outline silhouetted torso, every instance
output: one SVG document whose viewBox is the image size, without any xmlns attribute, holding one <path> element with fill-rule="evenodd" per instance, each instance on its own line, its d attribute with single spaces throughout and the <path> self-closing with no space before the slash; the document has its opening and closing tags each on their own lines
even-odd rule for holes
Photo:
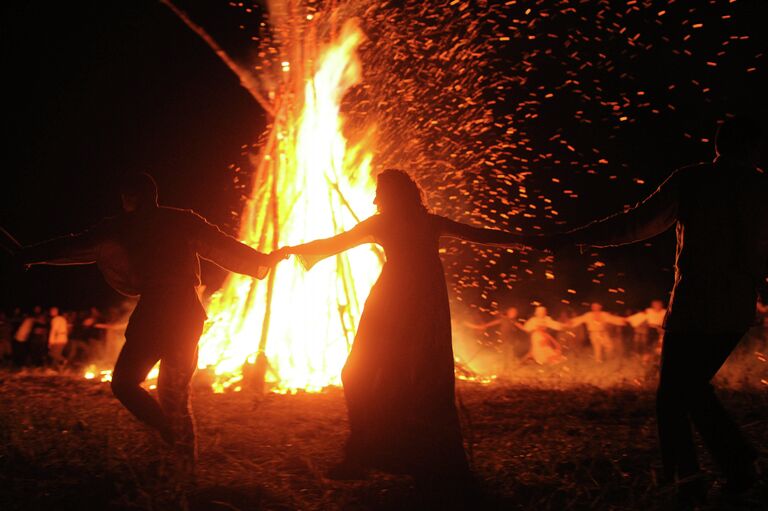
<svg viewBox="0 0 768 511">
<path fill-rule="evenodd" d="M 693 328 L 711 333 L 746 330 L 753 321 L 756 300 L 757 284 L 765 269 L 765 253 L 761 245 L 768 221 L 768 189 L 766 176 L 752 168 L 721 158 L 714 163 L 682 169 L 680 173 L 675 286 L 666 323 L 667 328 L 673 331 Z"/>
</svg>

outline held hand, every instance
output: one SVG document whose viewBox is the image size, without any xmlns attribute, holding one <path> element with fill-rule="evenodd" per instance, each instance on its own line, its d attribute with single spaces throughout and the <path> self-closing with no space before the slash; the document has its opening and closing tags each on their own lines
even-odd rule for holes
<svg viewBox="0 0 768 511">
<path fill-rule="evenodd" d="M 288 258 L 290 254 L 286 249 L 288 247 L 282 247 L 268 254 L 269 264 L 270 266 L 274 266 L 281 261 Z"/>
</svg>

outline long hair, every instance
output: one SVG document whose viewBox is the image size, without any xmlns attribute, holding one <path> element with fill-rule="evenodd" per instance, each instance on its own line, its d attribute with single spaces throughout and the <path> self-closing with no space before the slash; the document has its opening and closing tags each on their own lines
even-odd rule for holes
<svg viewBox="0 0 768 511">
<path fill-rule="evenodd" d="M 378 194 L 387 196 L 386 202 L 398 210 L 399 213 L 429 213 L 425 200 L 423 191 L 407 172 L 399 169 L 390 168 L 384 170 L 377 176 L 378 184 Z"/>
</svg>

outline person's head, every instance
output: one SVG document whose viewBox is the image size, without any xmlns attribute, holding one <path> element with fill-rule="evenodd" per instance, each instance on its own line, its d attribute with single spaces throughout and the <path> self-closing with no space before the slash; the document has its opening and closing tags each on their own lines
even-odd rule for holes
<svg viewBox="0 0 768 511">
<path fill-rule="evenodd" d="M 59 315 L 59 311 L 58 307 L 54 306 L 53 306 L 49 308 L 49 313 L 51 317 L 55 317 Z"/>
<path fill-rule="evenodd" d="M 597 302 L 594 302 L 590 304 L 590 310 L 593 312 L 597 312 L 602 311 L 603 307 L 602 304 L 601 304 Z"/>
<path fill-rule="evenodd" d="M 662 310 L 664 307 L 663 301 L 658 299 L 655 299 L 651 301 L 650 305 L 652 309 L 657 310 Z"/>
<path fill-rule="evenodd" d="M 404 171 L 397 169 L 386 169 L 377 176 L 377 187 L 374 202 L 380 213 L 394 213 L 398 214 L 405 213 L 423 213 L 427 212 L 422 190 L 414 180 Z"/>
<path fill-rule="evenodd" d="M 537 317 L 546 317 L 547 315 L 547 311 L 546 307 L 542 306 L 537 306 L 534 311 L 534 316 Z"/>
<path fill-rule="evenodd" d="M 718 156 L 732 157 L 751 164 L 756 165 L 760 159 L 761 146 L 763 142 L 763 128 L 757 120 L 745 117 L 736 117 L 724 121 L 718 128 L 715 139 L 715 148 Z"/>
<path fill-rule="evenodd" d="M 143 172 L 141 173 L 128 173 L 123 176 L 120 185 L 120 193 L 123 210 L 128 213 L 149 207 L 154 207 L 157 205 L 158 195 L 156 181 L 147 173 Z"/>
<path fill-rule="evenodd" d="M 504 314 L 507 319 L 513 320 L 518 318 L 518 311 L 516 307 L 507 307 L 505 310 Z"/>
</svg>

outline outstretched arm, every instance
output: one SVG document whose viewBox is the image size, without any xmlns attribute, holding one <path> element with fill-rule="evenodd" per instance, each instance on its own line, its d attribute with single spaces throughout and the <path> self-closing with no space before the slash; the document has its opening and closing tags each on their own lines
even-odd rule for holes
<svg viewBox="0 0 768 511">
<path fill-rule="evenodd" d="M 570 318 L 567 324 L 568 327 L 571 328 L 582 325 L 586 322 L 589 313 L 587 313 L 571 318 Z"/>
<path fill-rule="evenodd" d="M 609 313 L 603 313 L 607 323 L 618 326 L 625 326 L 628 324 L 628 320 L 622 317 L 617 316 Z"/>
<path fill-rule="evenodd" d="M 652 195 L 625 212 L 618 213 L 567 233 L 558 241 L 598 247 L 615 246 L 637 242 L 647 239 L 662 233 L 676 223 L 678 214 L 680 179 L 679 171 L 675 171 Z"/>
<path fill-rule="evenodd" d="M 548 316 L 545 323 L 547 327 L 553 330 L 560 331 L 564 330 L 567 326 L 565 324 L 555 320 Z"/>
<path fill-rule="evenodd" d="M 194 237 L 196 244 L 196 250 L 199 256 L 216 264 L 226 270 L 247 275 L 260 279 L 264 278 L 268 273 L 271 267 L 277 263 L 280 257 L 278 254 L 270 255 L 262 253 L 224 233 L 216 226 L 210 223 L 202 217 L 193 213 L 194 217 L 193 221 Z"/>
<path fill-rule="evenodd" d="M 18 256 L 22 263 L 26 265 L 46 264 L 51 265 L 75 265 L 96 263 L 98 246 L 100 238 L 97 228 L 77 234 L 71 234 L 56 238 L 26 247 L 21 249 Z"/>
<path fill-rule="evenodd" d="M 464 325 L 470 328 L 478 330 L 485 330 L 493 326 L 497 325 L 501 323 L 501 319 L 495 319 L 488 322 L 484 323 L 477 324 L 466 321 L 465 320 Z"/>
<path fill-rule="evenodd" d="M 320 239 L 299 245 L 282 248 L 285 253 L 312 256 L 327 256 L 334 255 L 364 243 L 370 243 L 375 241 L 373 232 L 375 223 L 377 219 L 375 216 L 361 222 L 351 229 L 334 236 L 328 238 Z"/>
<path fill-rule="evenodd" d="M 511 233 L 506 231 L 475 227 L 435 215 L 440 224 L 440 228 L 441 236 L 450 237 L 472 242 L 488 245 L 507 247 L 518 245 L 530 245 L 536 237 Z"/>
</svg>

